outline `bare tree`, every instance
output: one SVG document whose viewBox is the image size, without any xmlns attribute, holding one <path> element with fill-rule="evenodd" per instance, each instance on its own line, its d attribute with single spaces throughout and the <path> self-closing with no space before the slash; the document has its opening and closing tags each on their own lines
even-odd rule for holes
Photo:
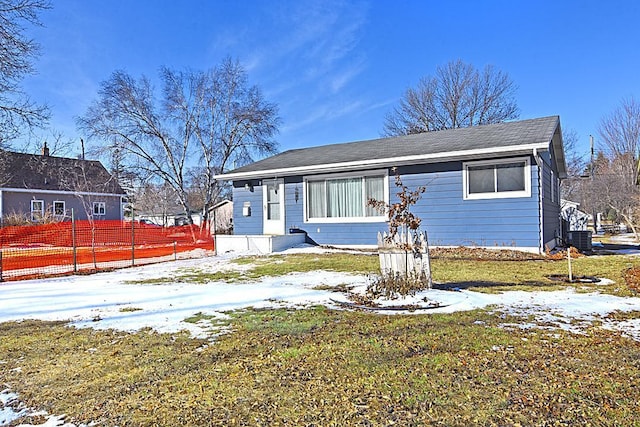
<svg viewBox="0 0 640 427">
<path fill-rule="evenodd" d="M 588 163 L 585 158 L 586 153 L 580 153 L 577 146 L 579 139 L 575 130 L 563 131 L 563 145 L 565 153 L 565 157 L 567 166 L 567 178 L 561 181 L 561 197 L 564 199 L 582 203 L 583 195 L 583 186 L 587 165 Z"/>
<path fill-rule="evenodd" d="M 228 58 L 219 66 L 206 72 L 189 71 L 177 72 L 164 67 L 159 75 L 164 88 L 158 98 L 149 79 L 142 77 L 137 81 L 123 71 L 115 71 L 110 79 L 102 83 L 98 98 L 77 123 L 90 136 L 106 142 L 103 146 L 107 152 L 119 151 L 120 162 L 158 179 L 172 187 L 187 219 L 191 219 L 191 207 L 189 201 L 189 169 L 198 167 L 203 178 L 204 220 L 219 189 L 212 177 L 227 167 L 230 162 L 240 165 L 250 162 L 255 154 L 274 153 L 277 146 L 273 139 L 279 122 L 276 106 L 264 100 L 257 86 L 248 86 L 246 73 L 238 63 Z"/>
<path fill-rule="evenodd" d="M 624 168 L 629 172 L 625 179 L 629 179 L 633 184 L 637 184 L 637 169 L 636 165 L 640 154 L 640 104 L 632 97 L 627 99 L 623 99 L 618 107 L 611 113 L 603 118 L 600 122 L 598 132 L 607 152 L 611 159 L 620 159 L 630 163 Z"/>
<path fill-rule="evenodd" d="M 39 47 L 35 41 L 28 38 L 25 33 L 26 24 L 41 25 L 38 17 L 38 13 L 50 7 L 48 0 L 0 0 L 0 146 L 4 146 L 11 140 L 17 137 L 25 127 L 30 128 L 41 126 L 48 118 L 49 114 L 47 108 L 33 102 L 20 88 L 20 82 L 25 76 L 34 72 L 32 63 L 38 52 Z"/>
<path fill-rule="evenodd" d="M 406 91 L 399 104 L 386 118 L 383 129 L 383 136 L 394 136 L 501 122 L 518 118 L 519 113 L 515 97 L 516 86 L 507 74 L 489 65 L 481 71 L 470 65 L 458 60 L 437 68 L 435 76 L 422 78 L 416 88 L 410 88 Z"/>
<path fill-rule="evenodd" d="M 632 97 L 621 101 L 620 105 L 609 114 L 603 117 L 599 123 L 598 132 L 605 149 L 589 168 L 593 171 L 591 203 L 593 208 L 601 212 L 609 212 L 608 216 L 617 221 L 623 221 L 633 229 L 638 237 L 635 221 L 640 212 L 640 189 L 638 185 L 638 170 L 640 151 L 640 104 Z"/>
<path fill-rule="evenodd" d="M 635 183 L 627 177 L 634 175 L 635 165 L 631 160 L 632 154 L 612 156 L 600 152 L 589 167 L 592 175 L 585 185 L 589 186 L 583 193 L 586 204 L 591 211 L 605 213 L 605 218 L 617 222 L 623 222 L 632 228 L 633 232 L 637 234 L 635 222 L 640 212 L 640 192 Z"/>
<path fill-rule="evenodd" d="M 135 189 L 133 196 L 135 203 L 136 214 L 140 215 L 145 214 L 153 217 L 160 225 L 165 226 L 174 225 L 168 221 L 180 208 L 176 201 L 175 192 L 171 187 L 165 184 L 158 185 L 151 183 L 144 183 L 143 185 Z"/>
<path fill-rule="evenodd" d="M 202 222 L 207 223 L 210 208 L 225 191 L 212 177 L 221 173 L 231 166 L 241 166 L 252 161 L 254 156 L 275 153 L 278 146 L 272 138 L 278 131 L 279 119 L 277 106 L 266 101 L 258 87 L 248 85 L 246 73 L 238 62 L 227 58 L 220 66 L 203 75 L 200 101 L 205 105 L 198 120 L 199 124 L 195 129 L 195 136 L 201 155 L 199 164 L 194 175 L 199 175 L 199 179 L 194 182 L 193 189 L 198 189 L 202 203 Z"/>
</svg>

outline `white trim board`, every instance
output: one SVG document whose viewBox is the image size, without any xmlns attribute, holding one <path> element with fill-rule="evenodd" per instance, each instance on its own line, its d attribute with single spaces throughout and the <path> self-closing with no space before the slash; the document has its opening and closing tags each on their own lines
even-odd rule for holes
<svg viewBox="0 0 640 427">
<path fill-rule="evenodd" d="M 520 145 L 505 147 L 495 147 L 461 151 L 408 156 L 402 156 L 383 159 L 375 159 L 335 163 L 284 168 L 223 174 L 215 175 L 214 180 L 225 180 L 257 178 L 269 176 L 286 176 L 309 173 L 326 173 L 350 171 L 355 171 L 365 169 L 428 163 L 437 163 L 446 161 L 479 159 L 491 156 L 518 155 L 534 154 L 538 151 L 549 150 L 550 141 L 544 143 Z"/>
</svg>

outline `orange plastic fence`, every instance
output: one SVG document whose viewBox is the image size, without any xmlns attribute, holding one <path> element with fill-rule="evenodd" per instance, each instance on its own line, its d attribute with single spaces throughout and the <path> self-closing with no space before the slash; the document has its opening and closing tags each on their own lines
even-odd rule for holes
<svg viewBox="0 0 640 427">
<path fill-rule="evenodd" d="M 159 227 L 128 221 L 75 221 L 38 225 L 5 227 L 0 229 L 0 280 L 11 280 L 67 274 L 116 268 L 175 259 L 178 253 L 199 249 L 213 250 L 213 239 L 208 230 L 199 226 Z"/>
</svg>

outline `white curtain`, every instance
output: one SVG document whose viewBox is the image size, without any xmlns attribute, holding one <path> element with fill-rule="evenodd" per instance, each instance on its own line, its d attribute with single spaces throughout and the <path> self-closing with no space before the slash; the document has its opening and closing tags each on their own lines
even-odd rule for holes
<svg viewBox="0 0 640 427">
<path fill-rule="evenodd" d="M 365 211 L 367 217 L 376 216 L 380 216 L 385 214 L 372 206 L 368 206 L 368 202 L 371 198 L 377 201 L 384 201 L 384 177 L 366 177 L 365 180 L 365 200 L 364 200 L 366 208 Z"/>
<path fill-rule="evenodd" d="M 314 182 L 309 182 L 307 187 L 308 195 L 307 201 L 308 205 L 308 212 L 309 218 L 322 218 L 326 217 L 326 206 L 325 183 L 324 181 L 318 181 Z"/>
<path fill-rule="evenodd" d="M 363 177 L 340 179 L 333 179 L 322 181 L 307 181 L 307 209 L 309 218 L 355 218 L 367 216 L 381 216 L 382 214 L 375 208 L 366 206 L 368 199 L 384 200 L 384 177 Z"/>
<path fill-rule="evenodd" d="M 327 191 L 328 195 L 327 212 L 328 217 L 363 217 L 363 190 L 361 178 L 353 178 L 351 179 L 339 179 L 327 181 Z"/>
</svg>

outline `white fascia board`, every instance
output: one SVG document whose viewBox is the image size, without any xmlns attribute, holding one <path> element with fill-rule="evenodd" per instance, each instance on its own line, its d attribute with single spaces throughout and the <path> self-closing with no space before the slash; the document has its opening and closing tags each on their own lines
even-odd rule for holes
<svg viewBox="0 0 640 427">
<path fill-rule="evenodd" d="M 264 170 L 222 174 L 213 176 L 214 180 L 226 180 L 258 178 L 276 176 L 281 177 L 309 173 L 325 173 L 341 171 L 369 169 L 369 168 L 408 165 L 423 163 L 433 163 L 457 160 L 463 160 L 479 158 L 484 158 L 491 156 L 533 154 L 538 150 L 549 150 L 549 142 L 521 145 L 505 147 L 495 147 L 480 149 L 441 153 L 407 156 L 402 156 L 390 158 L 326 164 Z"/>
<path fill-rule="evenodd" d="M 108 196 L 119 197 L 126 196 L 126 193 L 119 194 L 115 193 L 106 193 L 90 192 L 74 191 L 52 190 L 31 189 L 19 188 L 0 188 L 1 191 L 6 192 L 24 193 L 43 194 L 53 194 L 71 196 L 101 196 L 105 197 Z"/>
</svg>

